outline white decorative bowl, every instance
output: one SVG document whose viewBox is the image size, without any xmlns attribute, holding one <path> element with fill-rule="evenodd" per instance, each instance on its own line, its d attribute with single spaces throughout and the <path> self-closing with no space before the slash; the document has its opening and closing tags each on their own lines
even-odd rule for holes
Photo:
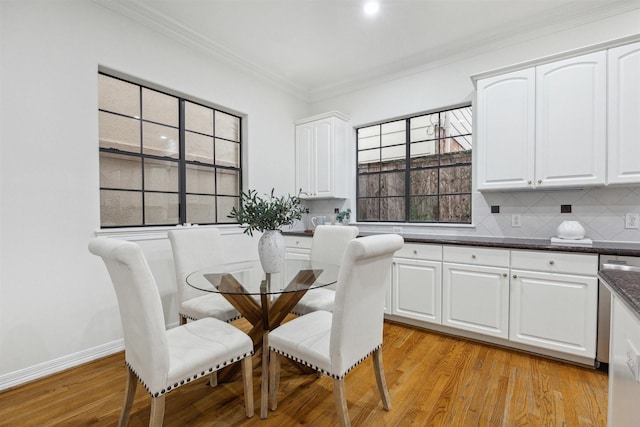
<svg viewBox="0 0 640 427">
<path fill-rule="evenodd" d="M 563 239 L 576 240 L 583 239 L 585 235 L 585 230 L 583 226 L 579 222 L 575 221 L 563 221 L 557 228 L 557 236 Z"/>
</svg>

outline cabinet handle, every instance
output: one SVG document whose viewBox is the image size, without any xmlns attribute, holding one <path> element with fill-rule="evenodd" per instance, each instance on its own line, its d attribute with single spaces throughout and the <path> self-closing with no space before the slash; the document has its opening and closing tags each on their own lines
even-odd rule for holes
<svg viewBox="0 0 640 427">
<path fill-rule="evenodd" d="M 413 254 L 416 255 L 418 254 L 417 250 L 413 250 Z"/>
<path fill-rule="evenodd" d="M 529 185 L 533 183 L 532 182 L 531 180 L 528 180 L 528 183 Z"/>
<path fill-rule="evenodd" d="M 554 265 L 556 263 L 552 260 L 550 260 L 549 263 L 550 265 Z"/>
<path fill-rule="evenodd" d="M 539 184 L 543 182 L 542 181 L 541 179 L 537 179 L 539 180 L 537 181 Z"/>
<path fill-rule="evenodd" d="M 502 275 L 503 277 L 507 277 L 507 273 L 503 273 Z"/>
<path fill-rule="evenodd" d="M 517 279 L 518 276 L 515 274 L 512 276 L 514 279 Z"/>
<path fill-rule="evenodd" d="M 476 259 L 476 255 L 474 254 L 472 254 L 471 257 L 472 259 Z"/>
</svg>

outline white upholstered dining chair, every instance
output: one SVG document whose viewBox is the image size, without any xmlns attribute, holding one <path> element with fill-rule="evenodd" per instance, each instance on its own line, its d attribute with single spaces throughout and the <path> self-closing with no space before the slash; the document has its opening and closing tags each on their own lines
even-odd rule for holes
<svg viewBox="0 0 640 427">
<path fill-rule="evenodd" d="M 311 260 L 316 262 L 340 265 L 345 248 L 350 241 L 356 238 L 359 233 L 359 229 L 354 226 L 336 226 L 326 225 L 316 227 L 312 240 L 311 251 Z M 303 315 L 318 310 L 333 311 L 335 295 L 335 285 L 324 287 L 308 291 L 292 310 L 292 314 Z"/>
<path fill-rule="evenodd" d="M 358 238 L 349 242 L 344 254 L 337 284 L 334 312 L 316 311 L 294 319 L 269 332 L 270 364 L 269 368 L 270 376 L 268 396 L 270 408 L 276 410 L 280 365 L 277 354 L 287 357 L 334 378 L 334 396 L 340 422 L 344 427 L 350 425 L 344 380 L 346 373 L 372 354 L 375 374 L 384 409 L 390 410 L 390 401 L 383 370 L 382 358 L 383 320 L 386 288 L 390 276 L 393 253 L 403 246 L 403 238 L 395 233 Z"/>
<path fill-rule="evenodd" d="M 179 307 L 178 312 L 181 325 L 186 323 L 187 319 L 196 320 L 207 317 L 212 317 L 227 322 L 240 318 L 239 312 L 220 294 L 207 292 L 196 289 L 187 284 L 186 279 L 190 273 L 218 263 L 222 263 L 224 259 L 220 233 L 217 228 L 203 228 L 195 227 L 178 230 L 169 230 L 168 235 L 172 249 L 175 266 L 178 303 Z"/>
<path fill-rule="evenodd" d="M 246 415 L 250 417 L 254 414 L 253 401 L 252 360 L 253 344 L 248 335 L 228 323 L 212 318 L 204 318 L 166 331 L 160 295 L 154 278 L 140 247 L 136 243 L 103 237 L 91 239 L 89 246 L 90 252 L 102 258 L 110 275 L 116 294 L 124 333 L 125 359 L 128 370 L 125 398 L 118 426 L 127 426 L 138 380 L 142 383 L 151 396 L 151 407 L 150 426 L 161 426 L 164 418 L 165 394 L 197 378 L 213 372 L 237 361 L 241 361 Z"/>
</svg>

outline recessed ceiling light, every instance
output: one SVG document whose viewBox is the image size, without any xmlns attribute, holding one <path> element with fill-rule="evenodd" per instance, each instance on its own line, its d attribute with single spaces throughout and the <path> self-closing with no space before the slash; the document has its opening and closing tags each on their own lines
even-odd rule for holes
<svg viewBox="0 0 640 427">
<path fill-rule="evenodd" d="M 364 4 L 364 12 L 368 15 L 375 15 L 379 10 L 379 3 L 376 1 L 370 1 Z"/>
</svg>

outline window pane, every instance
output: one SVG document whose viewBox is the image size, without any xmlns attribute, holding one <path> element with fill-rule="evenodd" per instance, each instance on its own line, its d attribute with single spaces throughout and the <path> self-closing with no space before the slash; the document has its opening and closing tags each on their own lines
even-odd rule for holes
<svg viewBox="0 0 640 427">
<path fill-rule="evenodd" d="M 448 167 L 440 168 L 440 194 L 463 193 L 471 193 L 471 165 L 466 166 Z"/>
<path fill-rule="evenodd" d="M 218 210 L 217 223 L 232 223 L 236 221 L 232 219 L 226 217 L 231 211 L 233 207 L 239 208 L 239 197 L 217 197 Z"/>
<path fill-rule="evenodd" d="M 179 125 L 179 107 L 178 98 L 155 91 L 144 88 L 142 89 L 143 103 L 143 119 L 160 123 L 176 127 Z"/>
<path fill-rule="evenodd" d="M 240 144 L 219 139 L 215 139 L 215 155 L 216 159 L 215 164 L 217 165 L 233 167 L 239 167 L 240 163 Z"/>
<path fill-rule="evenodd" d="M 379 149 L 370 149 L 372 150 L 368 150 L 360 151 L 358 153 L 358 160 L 359 164 L 363 164 L 375 162 L 379 162 L 380 160 L 380 156 L 381 150 Z"/>
<path fill-rule="evenodd" d="M 99 148 L 111 148 L 123 151 L 140 153 L 140 120 L 115 115 L 109 113 L 99 112 Z"/>
<path fill-rule="evenodd" d="M 101 216 L 101 226 L 107 227 L 112 226 L 129 226 L 142 225 L 142 193 L 133 191 L 100 190 Z"/>
<path fill-rule="evenodd" d="M 213 136 L 213 109 L 189 102 L 185 102 L 185 124 L 186 130 L 193 131 Z"/>
<path fill-rule="evenodd" d="M 381 184 L 380 195 L 384 197 L 385 196 L 403 196 L 405 192 L 405 175 L 404 171 L 399 173 L 387 173 L 381 174 Z"/>
<path fill-rule="evenodd" d="M 438 138 L 437 131 L 439 120 L 438 112 L 434 114 L 432 114 L 416 117 L 410 119 L 410 142 L 429 140 Z"/>
<path fill-rule="evenodd" d="M 161 161 L 152 159 L 144 159 L 144 181 L 145 190 L 178 192 L 178 163 L 176 162 Z"/>
<path fill-rule="evenodd" d="M 145 193 L 144 199 L 145 201 L 145 224 L 150 225 L 171 225 L 179 223 L 178 196 L 177 194 L 158 193 Z"/>
<path fill-rule="evenodd" d="M 464 137 L 457 137 L 455 138 L 447 138 L 441 141 L 441 164 L 471 163 L 471 157 L 470 138 L 465 139 Z"/>
<path fill-rule="evenodd" d="M 380 135 L 375 135 L 366 137 L 360 136 L 359 132 L 358 141 L 358 149 L 360 150 L 376 148 L 380 148 Z"/>
<path fill-rule="evenodd" d="M 386 123 L 381 125 L 381 145 L 386 146 L 398 144 L 404 144 L 406 140 L 405 120 L 401 120 L 396 122 Z"/>
<path fill-rule="evenodd" d="M 410 202 L 410 221 L 423 222 L 437 222 L 439 217 L 438 214 L 438 196 L 429 196 L 427 197 L 411 197 Z"/>
<path fill-rule="evenodd" d="M 189 193 L 196 193 L 215 194 L 215 169 L 211 167 L 206 167 L 191 165 L 186 165 L 186 191 Z"/>
<path fill-rule="evenodd" d="M 99 103 L 99 109 L 105 110 L 133 117 L 140 117 L 140 95 L 139 86 L 117 79 L 107 76 L 99 74 L 98 79 Z"/>
<path fill-rule="evenodd" d="M 165 157 L 178 158 L 179 156 L 179 142 L 178 129 L 144 122 L 143 125 L 143 153 L 148 154 Z"/>
<path fill-rule="evenodd" d="M 434 168 L 432 169 L 424 169 L 412 171 L 410 173 L 410 195 L 438 195 L 438 169 Z"/>
<path fill-rule="evenodd" d="M 458 222 L 469 223 L 471 220 L 471 199 L 469 194 L 462 195 L 440 196 L 440 216 L 439 220 L 442 222 Z"/>
<path fill-rule="evenodd" d="M 381 159 L 383 163 L 385 170 L 404 169 L 406 165 L 406 148 L 405 144 L 400 146 L 387 147 L 381 149 Z"/>
<path fill-rule="evenodd" d="M 107 188 L 129 189 L 142 190 L 142 163 L 141 158 L 132 156 L 126 156 L 102 152 L 100 154 L 100 187 Z"/>
<path fill-rule="evenodd" d="M 380 201 L 380 221 L 405 221 L 405 201 L 404 197 L 395 197 L 391 198 L 382 198 Z"/>
<path fill-rule="evenodd" d="M 219 138 L 223 138 L 234 141 L 239 142 L 240 140 L 240 118 L 218 111 L 215 111 L 215 136 Z"/>
<path fill-rule="evenodd" d="M 233 171 L 222 169 L 217 169 L 216 178 L 217 176 L 217 194 L 222 195 L 235 195 L 240 193 L 240 175 L 239 171 Z"/>
<path fill-rule="evenodd" d="M 197 224 L 210 223 L 214 223 L 216 219 L 215 214 L 215 197 L 211 196 L 193 195 L 186 195 L 187 207 L 187 222 Z"/>
<path fill-rule="evenodd" d="M 202 163 L 213 164 L 213 137 L 202 135 L 186 131 L 185 134 L 185 156 L 188 161 L 196 161 Z"/>
<path fill-rule="evenodd" d="M 379 221 L 379 199 L 375 198 L 371 199 L 367 198 L 368 199 L 358 199 L 358 221 Z"/>
<path fill-rule="evenodd" d="M 472 122 L 471 107 L 463 107 L 465 108 L 455 109 L 441 113 L 442 124 L 444 132 L 443 136 L 449 137 L 447 136 L 467 135 L 472 133 Z"/>
<path fill-rule="evenodd" d="M 380 174 L 370 174 L 368 175 L 360 175 L 358 178 L 359 187 L 358 185 L 358 197 L 378 197 L 380 194 Z"/>
</svg>

